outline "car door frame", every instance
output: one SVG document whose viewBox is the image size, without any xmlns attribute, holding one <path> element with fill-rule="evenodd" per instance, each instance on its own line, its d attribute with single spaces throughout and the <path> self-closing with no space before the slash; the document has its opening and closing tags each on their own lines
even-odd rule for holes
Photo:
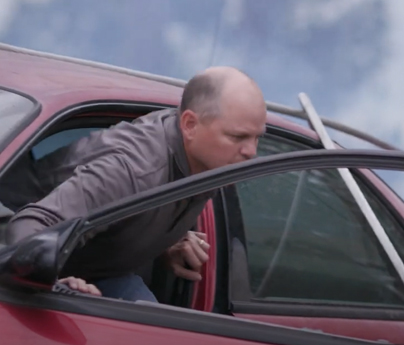
<svg viewBox="0 0 404 345">
<path fill-rule="evenodd" d="M 11 158 L 7 164 L 1 167 L 0 177 L 7 172 L 19 158 L 23 154 L 30 150 L 39 142 L 49 136 L 66 130 L 86 127 L 91 126 L 99 126 L 100 128 L 106 128 L 120 121 L 132 121 L 153 111 L 168 109 L 169 108 L 174 109 L 175 106 L 165 104 L 148 102 L 140 102 L 128 100 L 97 100 L 72 105 L 66 108 L 60 110 L 43 122 L 36 132 L 18 146 L 11 144 L 14 151 Z M 196 284 L 183 281 L 177 277 L 178 290 L 186 292 L 188 297 L 180 301 L 181 305 L 192 305 L 195 309 L 202 310 L 208 310 L 212 309 L 214 293 L 214 280 L 211 273 L 212 267 L 214 260 L 212 260 L 202 273 L 204 281 Z M 203 212 L 201 220 L 204 226 L 203 229 L 211 239 L 214 237 L 214 224 L 211 219 L 212 210 L 209 208 Z M 35 103 L 36 107 L 36 117 L 40 113 L 41 105 L 31 97 L 28 99 Z M 23 127 L 19 128 L 19 130 L 13 134 L 13 140 L 18 138 L 18 134 L 22 131 Z M 212 251 L 216 248 L 212 244 Z M 13 90 L 14 94 L 19 92 Z"/>
<path fill-rule="evenodd" d="M 290 302 L 292 303 L 260 302 L 245 302 L 233 300 L 234 290 L 231 280 L 231 272 L 223 272 L 223 267 L 232 267 L 232 261 L 231 254 L 234 249 L 233 243 L 236 238 L 245 246 L 245 235 L 242 229 L 242 220 L 233 209 L 232 198 L 239 199 L 236 190 L 222 188 L 218 196 L 215 200 L 215 204 L 217 229 L 223 229 L 226 235 L 217 233 L 217 246 L 218 250 L 217 263 L 217 286 L 215 302 L 215 308 L 221 312 L 252 320 L 256 320 L 296 327 L 304 327 L 321 330 L 321 326 L 326 325 L 324 331 L 342 334 L 346 331 L 346 336 L 355 326 L 368 330 L 369 335 L 382 333 L 383 328 L 392 330 L 402 328 L 404 321 L 404 308 L 380 308 L 333 305 L 322 306 L 314 302 L 306 305 Z M 354 169 L 350 171 L 386 206 L 391 214 L 404 229 L 404 221 L 402 215 L 393 206 L 392 202 L 373 184 L 376 180 L 383 184 L 372 172 L 366 169 Z M 269 128 L 269 133 L 306 145 L 310 145 L 314 147 L 321 147 L 321 144 L 312 139 L 300 135 L 293 132 L 287 132 L 279 128 Z M 390 192 L 392 198 L 398 198 L 395 192 L 391 190 L 389 186 L 383 185 L 384 192 Z M 238 270 L 236 274 L 241 274 L 244 270 Z M 246 289 L 238 284 L 238 289 Z M 248 274 L 244 278 L 248 283 Z"/>
<path fill-rule="evenodd" d="M 28 151 L 35 143 L 42 139 L 48 134 L 52 134 L 54 129 L 61 125 L 62 122 L 76 116 L 78 118 L 86 114 L 100 112 L 104 111 L 110 113 L 117 112 L 117 109 L 121 109 L 118 113 L 122 114 L 129 113 L 134 113 L 145 114 L 154 110 L 158 110 L 175 107 L 173 105 L 161 104 L 159 103 L 117 99 L 117 100 L 103 99 L 105 100 L 91 100 L 81 103 L 73 103 L 69 106 L 61 109 L 43 119 L 42 123 L 38 123 L 35 129 L 30 128 L 29 134 L 24 133 L 26 129 L 21 125 L 8 139 L 8 145 L 0 153 L 0 178 L 19 158 L 23 153 Z M 42 104 L 31 97 L 23 95 L 35 103 L 34 113 L 30 115 L 29 128 L 33 125 L 33 119 L 43 116 L 42 111 Z M 17 90 L 10 90 L 14 92 L 18 94 Z M 27 121 L 24 126 L 28 123 Z"/>
<path fill-rule="evenodd" d="M 78 223 L 78 227 L 60 250 L 61 263 L 65 262 L 83 237 L 96 228 L 159 206 L 208 191 L 216 190 L 224 186 L 252 178 L 295 170 L 318 168 L 369 166 L 380 169 L 386 168 L 391 169 L 404 170 L 404 152 L 386 152 L 363 150 L 309 150 L 262 157 L 191 176 L 138 194 L 113 203 L 93 211 Z M 16 291 L 1 285 L 0 290 L 0 301 L 9 304 L 35 308 L 42 308 L 111 319 L 169 328 L 206 334 L 217 335 L 243 340 L 294 345 L 309 343 L 313 344 L 357 344 L 355 340 L 347 340 L 337 337 L 330 337 L 320 333 L 297 330 L 270 325 L 264 323 L 247 321 L 241 319 L 178 308 L 137 302 L 133 303 L 95 297 L 67 296 L 50 292 Z"/>
<path fill-rule="evenodd" d="M 386 308 L 382 309 L 366 308 L 347 306 L 338 306 L 337 303 L 331 307 L 324 307 L 314 302 L 306 306 L 292 303 L 288 304 L 280 303 L 278 307 L 275 302 L 271 303 L 253 302 L 244 302 L 232 301 L 231 296 L 234 291 L 230 285 L 226 293 L 229 299 L 230 311 L 234 313 L 245 314 L 259 314 L 260 311 L 269 315 L 290 316 L 313 317 L 361 318 L 370 319 L 384 319 L 388 320 L 395 319 L 404 321 L 404 308 L 396 312 L 392 309 Z M 228 189 L 222 188 L 220 191 L 220 197 L 216 201 L 216 208 L 220 208 L 222 211 L 216 213 L 217 222 L 222 225 L 216 227 L 224 228 L 227 234 L 225 242 L 228 248 L 224 249 L 227 254 L 227 265 L 231 266 L 231 258 L 228 253 L 233 250 L 231 242 L 235 239 L 239 240 L 245 247 L 246 243 L 246 237 L 243 229 L 241 215 L 235 214 L 234 209 L 238 204 L 239 197 L 236 190 L 232 188 Z M 361 180 L 366 187 L 371 187 L 370 189 L 379 200 L 383 201 L 389 213 L 395 218 L 400 216 L 380 191 L 373 185 L 358 171 L 352 171 L 353 175 Z M 398 223 L 404 228 L 402 219 Z M 216 260 L 224 260 L 223 255 Z M 219 247 L 219 242 L 222 243 L 223 239 L 217 241 Z M 231 281 L 230 276 L 226 280 Z M 319 309 L 313 310 L 313 307 Z"/>
</svg>

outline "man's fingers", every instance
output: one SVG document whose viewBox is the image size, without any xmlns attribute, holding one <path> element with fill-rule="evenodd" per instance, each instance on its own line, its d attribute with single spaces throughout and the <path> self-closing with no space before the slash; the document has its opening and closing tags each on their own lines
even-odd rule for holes
<svg viewBox="0 0 404 345">
<path fill-rule="evenodd" d="M 100 290 L 95 286 L 96 285 L 91 284 L 86 285 L 88 286 L 89 293 L 95 295 L 100 296 L 102 295 Z"/>
<path fill-rule="evenodd" d="M 200 281 L 202 278 L 201 274 L 195 271 L 187 269 L 182 266 L 178 264 L 174 264 L 173 267 L 174 274 L 179 277 L 185 279 L 193 281 Z"/>
<path fill-rule="evenodd" d="M 206 234 L 198 232 L 194 232 L 190 231 L 188 233 L 187 240 L 195 244 L 196 244 L 203 249 L 203 251 L 207 253 L 209 251 L 210 247 L 209 243 L 206 242 L 207 237 Z"/>
<path fill-rule="evenodd" d="M 172 247 L 169 252 L 171 259 L 170 265 L 176 275 L 182 278 L 195 281 L 202 279 L 201 273 L 199 273 L 204 263 L 208 261 L 209 257 L 208 253 L 210 246 L 206 241 L 206 234 L 189 231 L 187 234 L 182 240 Z"/>
<path fill-rule="evenodd" d="M 63 278 L 58 280 L 58 282 L 63 284 L 67 284 L 68 280 L 72 277 L 67 277 L 69 278 Z"/>
<path fill-rule="evenodd" d="M 208 261 L 209 257 L 206 250 L 198 244 L 193 243 L 191 244 L 193 251 L 198 258 L 201 262 L 202 264 Z"/>
<path fill-rule="evenodd" d="M 61 279 L 60 278 L 59 282 L 67 285 L 72 289 L 77 290 L 84 293 L 90 293 L 96 295 L 101 296 L 101 293 L 97 287 L 92 284 L 88 284 L 82 279 L 74 277 L 69 277 Z"/>
<path fill-rule="evenodd" d="M 210 244 L 203 240 L 199 240 L 198 242 L 198 246 L 206 253 L 208 252 L 210 248 Z"/>
<path fill-rule="evenodd" d="M 189 241 L 188 241 L 184 243 L 184 245 L 182 253 L 183 258 L 185 261 L 191 268 L 195 270 L 199 270 L 205 261 L 201 260 L 195 251 L 193 244 Z"/>
<path fill-rule="evenodd" d="M 60 278 L 59 282 L 67 285 L 71 288 L 74 289 L 78 289 L 79 287 L 79 278 L 72 277 L 69 277 L 61 279 Z"/>
<path fill-rule="evenodd" d="M 77 279 L 78 288 L 77 289 L 82 292 L 89 292 L 88 286 L 87 285 L 85 281 L 81 279 Z"/>
<path fill-rule="evenodd" d="M 203 241 L 207 241 L 207 235 L 204 233 L 200 232 L 190 231 L 191 233 L 200 239 L 205 240 Z"/>
</svg>

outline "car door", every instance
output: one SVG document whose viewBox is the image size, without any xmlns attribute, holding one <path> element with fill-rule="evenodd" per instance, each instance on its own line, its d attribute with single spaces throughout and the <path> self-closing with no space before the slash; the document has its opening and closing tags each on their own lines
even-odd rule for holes
<svg viewBox="0 0 404 345">
<path fill-rule="evenodd" d="M 239 318 L 144 302 L 131 303 L 119 300 L 51 292 L 41 289 L 34 277 L 44 278 L 41 272 L 36 273 L 31 270 L 32 266 L 29 262 L 17 260 L 21 252 L 26 259 L 28 257 L 20 250 L 14 251 L 17 255 L 16 266 L 4 265 L 13 253 L 13 248 L 7 248 L 0 251 L 1 264 L 0 307 L 1 327 L 2 335 L 11 343 L 51 344 L 56 343 L 79 344 L 106 344 L 112 341 L 117 342 L 151 344 L 164 340 L 168 342 L 201 344 L 207 341 L 217 344 L 243 344 L 262 343 L 291 345 L 312 344 L 346 345 L 368 343 L 306 330 L 302 330 L 243 320 Z M 63 242 L 56 241 L 55 245 L 59 248 L 57 267 L 62 268 L 63 264 L 77 245 L 82 245 L 91 238 L 91 233 L 106 225 L 165 204 L 178 201 L 208 191 L 261 178 L 280 175 L 291 172 L 295 174 L 297 170 L 342 167 L 358 167 L 391 168 L 404 170 L 404 152 L 381 152 L 312 150 L 305 152 L 297 152 L 264 157 L 192 176 L 142 193 L 94 211 L 79 221 L 74 220 L 67 226 L 77 226 L 71 235 L 62 235 Z M 30 279 L 24 276 L 26 270 L 18 266 L 19 262 L 26 262 Z M 36 255 L 42 256 L 42 252 L 38 250 L 31 256 L 36 263 Z M 244 267 L 240 265 L 236 268 L 240 276 Z M 15 286 L 16 281 L 20 283 L 20 288 Z M 11 281 L 15 283 L 13 287 L 9 285 Z M 13 274 L 12 267 L 17 267 Z M 11 274 L 12 280 L 7 279 Z M 240 248 L 233 247 L 236 251 Z"/>
<path fill-rule="evenodd" d="M 296 169 L 296 171 L 252 179 L 222 189 L 221 198 L 216 200 L 217 228 L 227 229 L 228 237 L 224 244 L 224 238 L 218 239 L 218 251 L 226 254 L 217 256 L 218 274 L 218 287 L 215 307 L 221 310 L 228 308 L 235 316 L 261 321 L 375 340 L 385 340 L 395 343 L 404 342 L 404 286 L 385 252 L 336 169 Z M 355 179 L 402 259 L 404 258 L 404 227 L 402 215 L 404 204 L 392 191 L 368 171 L 354 170 Z M 259 152 L 262 156 L 308 148 L 307 143 L 274 135 L 267 135 L 260 141 Z M 223 265 L 230 265 L 226 280 L 223 276 Z M 227 294 L 231 306 L 226 306 Z"/>
</svg>

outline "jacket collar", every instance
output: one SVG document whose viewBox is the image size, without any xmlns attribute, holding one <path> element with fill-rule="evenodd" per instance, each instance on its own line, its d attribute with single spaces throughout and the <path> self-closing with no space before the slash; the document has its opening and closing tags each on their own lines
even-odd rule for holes
<svg viewBox="0 0 404 345">
<path fill-rule="evenodd" d="M 183 141 L 183 137 L 180 129 L 179 122 L 178 109 L 171 109 L 167 115 L 164 121 L 164 127 L 168 146 L 171 158 L 170 161 L 170 181 L 174 181 L 184 177 L 190 176 L 190 170 L 184 147 Z M 214 190 L 194 196 L 193 199 L 198 200 L 207 200 L 215 196 L 217 192 Z"/>
<path fill-rule="evenodd" d="M 170 154 L 173 158 L 174 162 L 172 172 L 173 170 L 173 180 L 176 180 L 180 178 L 190 176 L 190 170 L 184 147 L 183 138 L 180 128 L 179 123 L 178 109 L 170 109 L 169 113 L 164 121 L 164 128 L 167 142 Z"/>
</svg>

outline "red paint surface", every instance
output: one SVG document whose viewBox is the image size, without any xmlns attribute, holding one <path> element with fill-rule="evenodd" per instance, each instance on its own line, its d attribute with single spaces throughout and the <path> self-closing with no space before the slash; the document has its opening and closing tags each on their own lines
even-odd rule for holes
<svg viewBox="0 0 404 345">
<path fill-rule="evenodd" d="M 15 88 L 32 96 L 40 101 L 57 99 L 61 101 L 83 96 L 88 97 L 92 95 L 109 94 L 113 95 L 117 89 L 119 94 L 128 95 L 128 99 L 149 97 L 154 95 L 157 99 L 164 99 L 178 102 L 178 98 L 181 94 L 182 88 L 177 87 L 121 73 L 94 67 L 42 57 L 7 51 L 0 49 L 0 72 L 2 85 L 11 88 Z"/>
<path fill-rule="evenodd" d="M 286 316 L 261 315 L 241 314 L 235 314 L 236 317 L 268 323 L 298 328 L 307 328 L 311 330 L 324 331 L 322 332 L 333 334 L 375 341 L 380 340 L 386 340 L 393 344 L 404 345 L 404 321 L 365 320 L 355 319 L 327 318 L 290 317 Z"/>
<path fill-rule="evenodd" d="M 0 166 L 6 163 L 12 155 L 40 126 L 51 118 L 58 112 L 77 103 L 101 100 L 115 100 L 140 101 L 174 105 L 178 104 L 182 93 L 182 88 L 177 87 L 124 74 L 87 66 L 24 54 L 0 50 L 0 73 L 1 77 L 0 86 L 12 89 L 25 93 L 36 99 L 43 106 L 40 114 L 0 155 Z"/>
<path fill-rule="evenodd" d="M 27 344 L 32 345 L 54 345 L 58 344 L 77 345 L 109 345 L 113 344 L 138 345 L 154 345 L 158 344 L 177 345 L 203 345 L 207 344 L 224 345 L 251 345 L 259 343 L 182 331 L 117 321 L 67 313 L 10 306 L 0 303 L 0 344 L 11 345 Z"/>
<path fill-rule="evenodd" d="M 210 312 L 213 308 L 215 295 L 216 283 L 216 232 L 214 215 L 213 202 L 210 200 L 206 205 L 201 215 L 198 220 L 198 228 L 207 235 L 207 241 L 210 245 L 209 254 L 209 261 L 202 267 L 202 281 L 195 284 L 193 297 L 192 308 L 198 310 Z"/>
</svg>

